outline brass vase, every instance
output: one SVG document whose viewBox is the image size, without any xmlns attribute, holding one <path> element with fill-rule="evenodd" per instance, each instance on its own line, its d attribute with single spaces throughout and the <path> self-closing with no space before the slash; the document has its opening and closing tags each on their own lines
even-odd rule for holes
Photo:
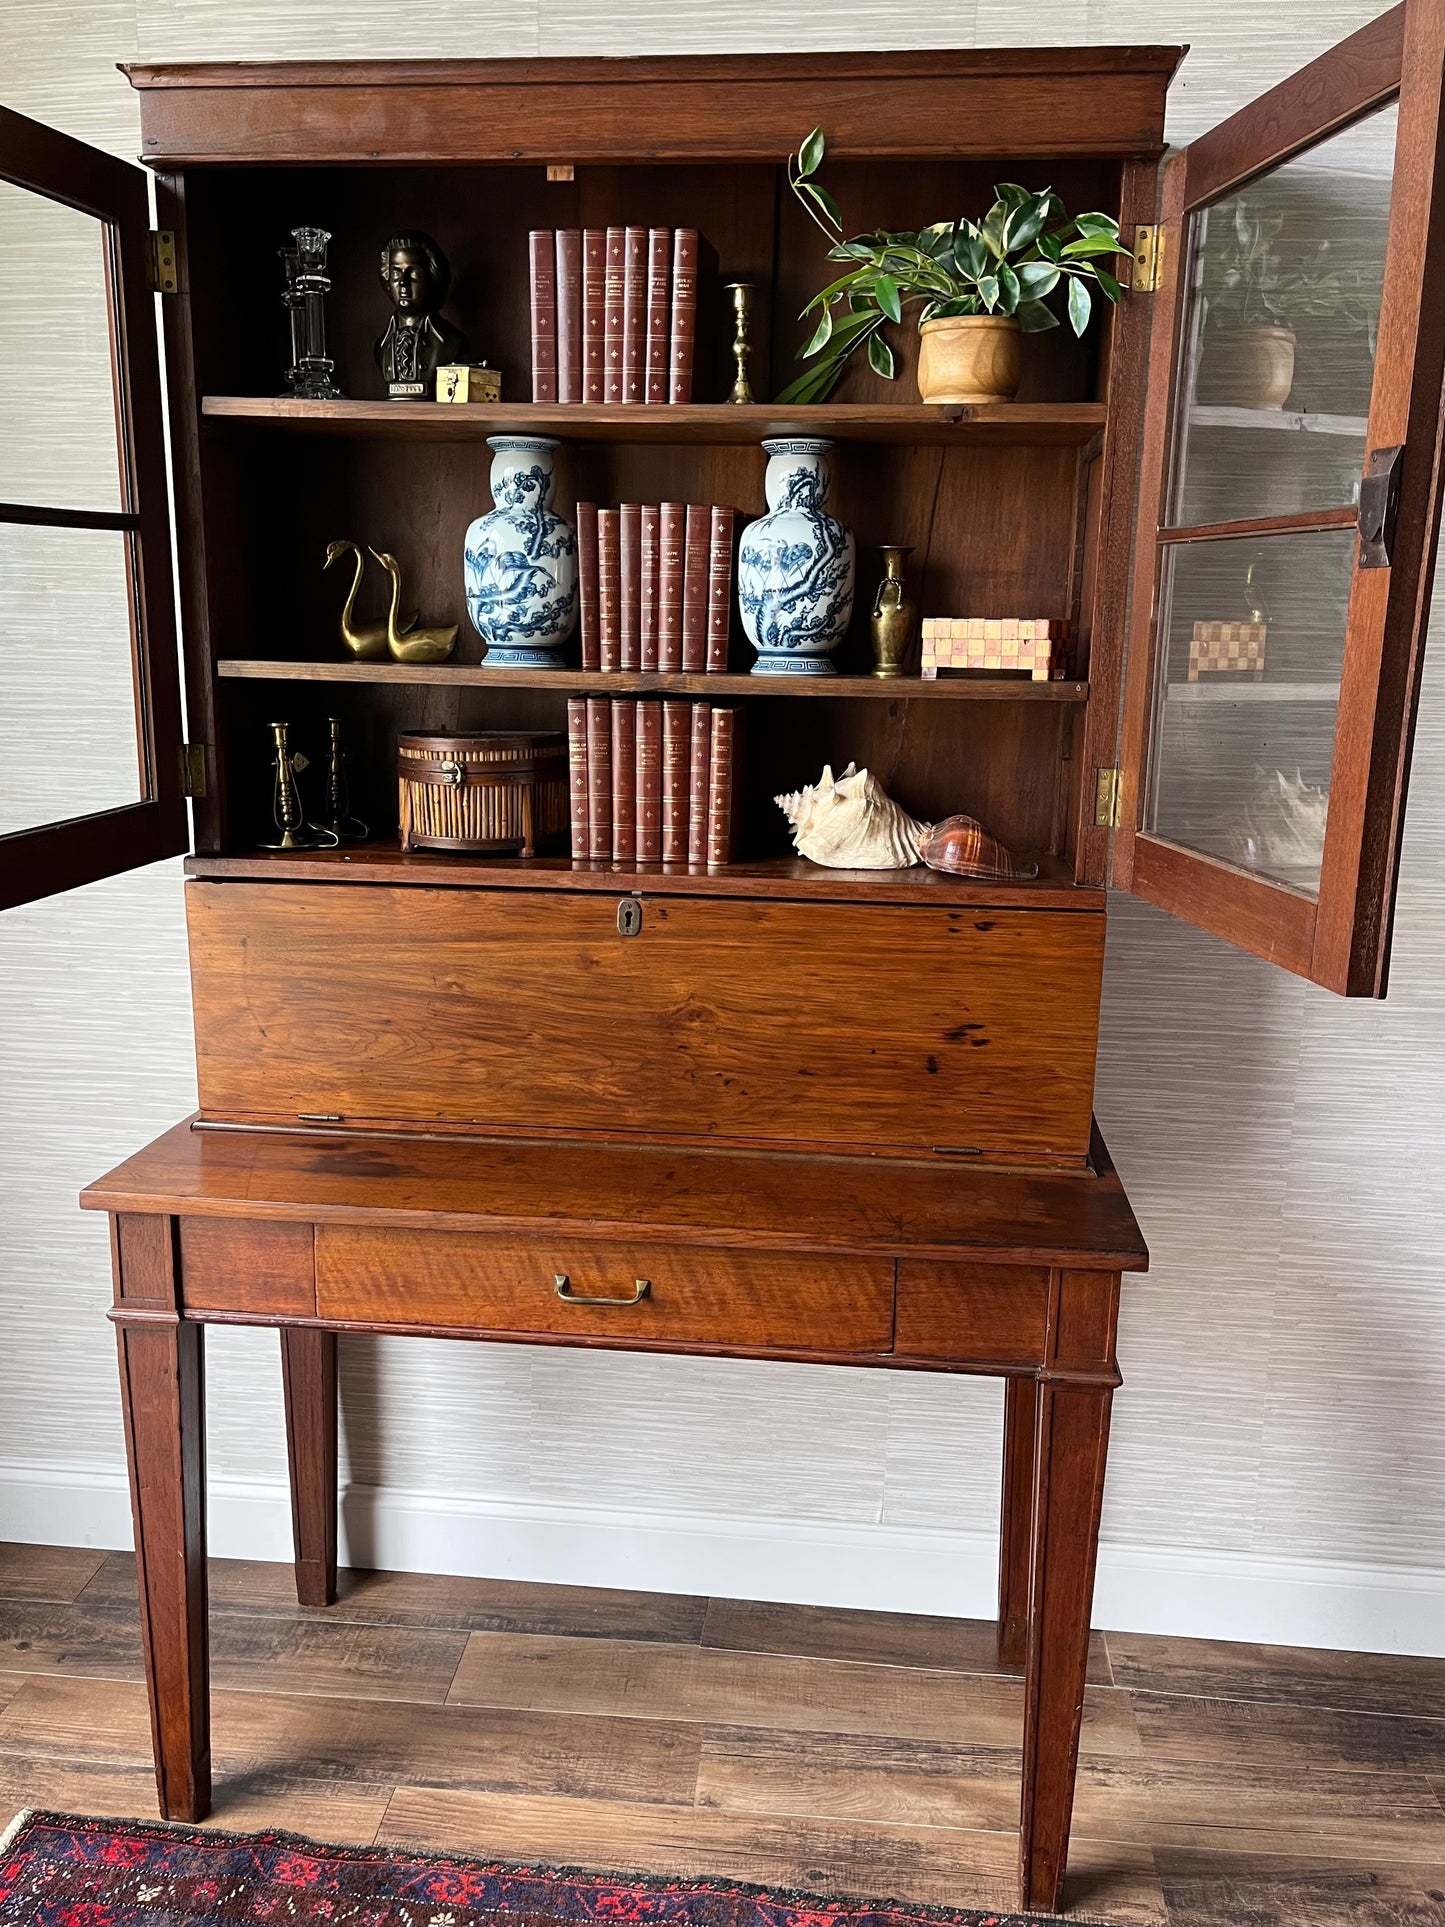
<svg viewBox="0 0 1445 1927">
<path fill-rule="evenodd" d="M 916 610 L 908 597 L 903 577 L 903 564 L 912 551 L 911 546 L 881 546 L 885 572 L 877 588 L 870 618 L 870 636 L 874 661 L 873 676 L 880 679 L 897 678 L 904 674 L 903 665 L 911 642 Z"/>
</svg>

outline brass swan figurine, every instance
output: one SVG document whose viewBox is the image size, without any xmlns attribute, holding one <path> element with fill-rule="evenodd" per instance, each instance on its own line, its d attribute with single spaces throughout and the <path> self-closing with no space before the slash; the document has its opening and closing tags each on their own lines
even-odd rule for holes
<svg viewBox="0 0 1445 1927">
<path fill-rule="evenodd" d="M 324 567 L 328 568 L 349 551 L 355 558 L 355 571 L 352 583 L 340 616 L 340 635 L 343 645 L 356 661 L 384 660 L 388 653 L 389 619 L 367 624 L 357 624 L 352 621 L 355 602 L 361 585 L 365 564 L 365 555 L 357 544 L 348 540 L 335 540 L 327 545 Z M 417 617 L 414 611 L 401 623 L 401 634 L 406 634 L 414 627 Z"/>
<path fill-rule="evenodd" d="M 397 629 L 396 620 L 401 591 L 400 565 L 392 554 L 373 550 L 369 551 L 391 577 L 392 588 L 387 630 L 387 645 L 392 656 L 396 661 L 414 663 L 434 663 L 443 661 L 452 653 L 459 628 L 457 624 L 427 628 L 412 628 L 404 632 Z"/>
</svg>

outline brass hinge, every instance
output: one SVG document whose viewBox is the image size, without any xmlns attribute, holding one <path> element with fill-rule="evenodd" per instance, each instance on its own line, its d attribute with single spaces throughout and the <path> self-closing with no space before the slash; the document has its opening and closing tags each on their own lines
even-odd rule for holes
<svg viewBox="0 0 1445 1927">
<path fill-rule="evenodd" d="M 1120 820 L 1120 772 L 1117 767 L 1101 768 L 1097 771 L 1094 821 L 1095 827 L 1117 828 Z"/>
<path fill-rule="evenodd" d="M 205 748 L 204 744 L 182 744 L 179 750 L 182 794 L 190 798 L 202 798 L 207 794 Z"/>
<path fill-rule="evenodd" d="M 149 268 L 152 291 L 162 294 L 176 294 L 179 287 L 174 231 L 152 230 L 149 234 Z"/>
<path fill-rule="evenodd" d="M 1134 229 L 1133 266 L 1131 284 L 1134 292 L 1154 292 L 1159 287 L 1162 277 L 1165 248 L 1165 229 L 1158 225 L 1137 225 Z"/>
</svg>

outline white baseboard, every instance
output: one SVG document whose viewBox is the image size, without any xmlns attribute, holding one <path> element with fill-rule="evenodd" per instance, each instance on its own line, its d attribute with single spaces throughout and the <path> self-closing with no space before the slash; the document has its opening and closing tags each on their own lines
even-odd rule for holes
<svg viewBox="0 0 1445 1927">
<path fill-rule="evenodd" d="M 544 1504 L 389 1488 L 351 1487 L 342 1501 L 342 1562 L 360 1566 L 985 1618 L 993 1611 L 997 1550 L 992 1535 L 840 1522 L 757 1520 Z M 1184 1548 L 1149 1548 L 1105 1542 L 1101 1549 L 1093 1621 L 1108 1630 L 1445 1657 L 1445 1573 L 1424 1569 L 1337 1564 Z M 111 1468 L 75 1468 L 0 1461 L 0 1539 L 124 1549 L 132 1543 L 125 1473 Z M 292 1557 L 288 1495 L 280 1484 L 212 1478 L 209 1489 L 210 1551 L 216 1556 L 276 1561 Z"/>
</svg>

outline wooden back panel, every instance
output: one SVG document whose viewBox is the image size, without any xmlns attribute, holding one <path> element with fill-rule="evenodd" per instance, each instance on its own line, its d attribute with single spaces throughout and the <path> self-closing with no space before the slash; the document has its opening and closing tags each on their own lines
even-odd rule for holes
<svg viewBox="0 0 1445 1927">
<path fill-rule="evenodd" d="M 319 1115 L 357 1125 L 423 1126 L 528 1135 L 655 1135 L 674 1139 L 917 1154 L 942 1148 L 1013 1160 L 1082 1165 L 1088 1150 L 1104 931 L 1103 914 L 697 898 L 647 899 L 639 935 L 621 936 L 613 897 L 578 893 L 193 881 L 187 889 L 201 1109 L 210 1119 L 286 1121 Z"/>
</svg>

